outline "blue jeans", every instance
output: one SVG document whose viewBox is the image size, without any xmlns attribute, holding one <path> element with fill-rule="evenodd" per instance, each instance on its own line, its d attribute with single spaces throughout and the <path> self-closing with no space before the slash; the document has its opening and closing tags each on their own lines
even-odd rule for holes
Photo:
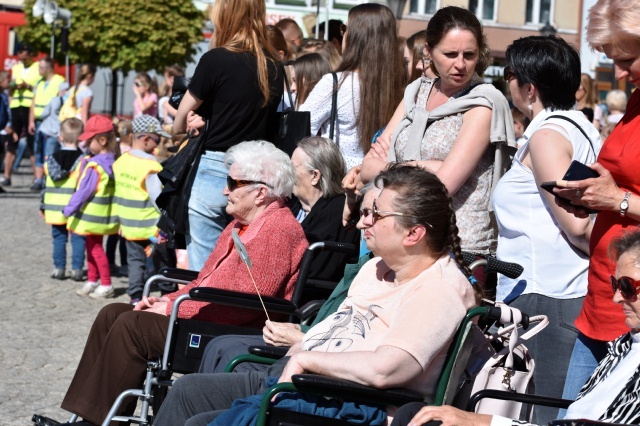
<svg viewBox="0 0 640 426">
<path fill-rule="evenodd" d="M 592 339 L 579 332 L 574 346 L 567 373 L 567 378 L 565 382 L 562 398 L 565 399 L 575 400 L 582 387 L 590 377 L 599 363 L 607 355 L 607 342 Z M 557 418 L 564 418 L 566 411 L 565 409 L 561 409 Z"/>
<path fill-rule="evenodd" d="M 69 238 L 69 234 L 71 235 L 72 257 L 72 270 L 82 270 L 85 259 L 85 237 L 70 232 L 66 229 L 66 225 L 52 225 L 53 251 L 53 258 L 55 269 L 66 269 L 66 244 Z"/>
<path fill-rule="evenodd" d="M 206 151 L 201 158 L 192 188 L 188 205 L 189 211 L 189 235 L 187 235 L 187 250 L 189 262 L 189 269 L 197 271 L 201 270 L 217 242 L 219 236 L 230 220 L 225 210 L 227 203 L 227 198 L 223 193 L 226 183 L 226 178 L 228 171 L 224 164 L 224 152 Z"/>
</svg>

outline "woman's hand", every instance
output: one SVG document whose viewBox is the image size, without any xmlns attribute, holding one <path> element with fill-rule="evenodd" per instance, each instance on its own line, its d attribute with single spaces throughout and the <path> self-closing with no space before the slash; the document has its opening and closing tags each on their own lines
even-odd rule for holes
<svg viewBox="0 0 640 426">
<path fill-rule="evenodd" d="M 588 166 L 599 174 L 599 177 L 577 181 L 567 181 L 565 185 L 554 189 L 555 194 L 570 201 L 574 206 L 584 206 L 591 209 L 602 211 L 618 211 L 622 200 L 626 192 L 619 188 L 615 182 L 610 172 L 597 162 Z M 570 209 L 564 208 L 568 211 Z"/>
<path fill-rule="evenodd" d="M 205 123 L 202 117 L 193 111 L 189 111 L 187 115 L 187 133 L 191 136 L 198 136 L 202 127 L 204 127 Z"/>
<path fill-rule="evenodd" d="M 430 421 L 441 421 L 443 426 L 490 426 L 492 417 L 493 416 L 466 412 L 450 406 L 425 406 L 413 417 L 408 426 L 420 426 Z"/>
<path fill-rule="evenodd" d="M 263 329 L 263 338 L 266 344 L 274 346 L 291 346 L 301 341 L 304 334 L 301 330 L 301 326 L 297 324 L 274 322 L 267 320 Z"/>
<path fill-rule="evenodd" d="M 369 153 L 371 154 L 371 158 L 373 158 L 384 161 L 387 161 L 390 147 L 390 139 L 389 135 L 382 134 L 376 139 L 376 143 L 372 144 Z"/>
<path fill-rule="evenodd" d="M 166 315 L 167 305 L 170 301 L 167 297 L 148 297 L 144 296 L 141 301 L 137 303 L 133 310 L 136 311 L 143 311 L 157 313 L 162 315 Z"/>
<path fill-rule="evenodd" d="M 342 182 L 343 187 L 345 190 L 345 204 L 343 210 L 342 225 L 346 226 L 350 223 L 354 213 L 358 208 L 358 199 L 359 191 L 364 185 L 361 180 L 360 177 L 361 166 L 359 165 L 351 168 L 347 173 Z"/>
</svg>

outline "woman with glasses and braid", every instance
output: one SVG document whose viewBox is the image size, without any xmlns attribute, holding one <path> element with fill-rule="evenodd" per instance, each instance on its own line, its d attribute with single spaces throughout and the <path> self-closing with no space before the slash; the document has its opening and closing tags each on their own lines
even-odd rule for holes
<svg viewBox="0 0 640 426">
<path fill-rule="evenodd" d="M 268 141 L 252 141 L 238 144 L 227 151 L 224 160 L 228 171 L 224 193 L 228 198 L 226 210 L 234 219 L 223 231 L 217 244 L 196 279 L 179 291 L 160 297 L 145 297 L 135 307 L 127 303 L 115 303 L 107 305 L 98 313 L 90 332 L 78 367 L 61 407 L 83 418 L 82 425 L 100 425 L 117 397 L 125 389 L 140 388 L 144 380 L 147 361 L 156 358 L 163 350 L 167 334 L 173 300 L 195 287 L 209 287 L 255 294 L 257 287 L 261 295 L 290 299 L 304 252 L 308 246 L 303 230 L 284 202 L 291 194 L 295 179 L 295 172 L 288 156 Z M 180 305 L 178 317 L 212 322 L 261 328 L 266 320 L 265 313 L 259 310 L 213 305 L 202 302 L 186 301 Z M 238 233 L 252 263 L 252 278 L 234 246 L 232 234 Z M 118 415 L 133 415 L 137 400 L 132 398 L 121 406 Z"/>
</svg>

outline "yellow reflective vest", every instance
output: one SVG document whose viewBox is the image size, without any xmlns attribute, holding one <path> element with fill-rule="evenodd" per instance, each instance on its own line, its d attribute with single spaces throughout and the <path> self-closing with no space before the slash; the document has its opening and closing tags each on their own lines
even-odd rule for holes
<svg viewBox="0 0 640 426">
<path fill-rule="evenodd" d="M 35 119 L 39 119 L 43 112 L 45 107 L 49 104 L 54 97 L 58 96 L 60 84 L 65 81 L 65 78 L 55 73 L 48 82 L 48 84 L 44 78 L 37 82 L 35 87 L 34 110 L 34 115 Z"/>
<path fill-rule="evenodd" d="M 45 222 L 52 225 L 64 225 L 68 223 L 67 218 L 63 215 L 62 211 L 68 204 L 77 187 L 79 171 L 79 166 L 84 156 L 80 155 L 77 160 L 68 176 L 65 178 L 55 181 L 49 176 L 48 166 L 45 162 L 44 169 L 46 177 L 43 205 Z"/>
<path fill-rule="evenodd" d="M 98 163 L 90 160 L 86 165 L 82 173 L 78 182 L 81 182 L 85 177 L 88 170 L 93 169 L 99 174 L 99 178 L 96 190 L 94 194 L 82 207 L 78 212 L 68 218 L 67 229 L 79 235 L 110 235 L 118 232 L 118 226 L 117 217 L 114 213 L 113 201 L 115 189 L 115 182 Z"/>
<path fill-rule="evenodd" d="M 24 64 L 20 62 L 13 66 L 11 71 L 12 75 L 12 82 L 19 84 L 25 83 L 32 87 L 41 79 L 39 72 L 39 68 L 38 61 L 34 61 L 25 72 Z M 26 89 L 15 89 L 13 92 L 10 104 L 10 108 L 25 107 L 30 107 L 32 103 L 34 95 L 33 91 Z"/>
<path fill-rule="evenodd" d="M 157 161 L 138 157 L 127 152 L 118 158 L 113 165 L 114 178 L 116 183 L 115 190 L 115 201 L 117 214 L 122 236 L 128 240 L 147 240 L 156 234 L 156 224 L 159 218 L 160 214 L 151 201 L 146 188 L 146 179 L 148 175 L 160 172 L 163 168 Z"/>
</svg>

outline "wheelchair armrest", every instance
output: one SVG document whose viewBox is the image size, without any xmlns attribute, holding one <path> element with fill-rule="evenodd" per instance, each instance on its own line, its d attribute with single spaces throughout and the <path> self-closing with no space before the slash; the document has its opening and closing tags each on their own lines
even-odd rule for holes
<svg viewBox="0 0 640 426">
<path fill-rule="evenodd" d="M 338 252 L 352 254 L 357 254 L 357 248 L 352 244 L 340 242 L 332 241 L 322 241 L 324 242 L 316 243 L 312 244 L 312 246 L 317 245 L 315 244 L 321 245 L 321 250 L 328 250 L 334 252 Z"/>
<path fill-rule="evenodd" d="M 266 358 L 275 359 L 279 359 L 283 358 L 288 353 L 289 347 L 263 346 L 249 346 L 247 351 L 251 354 Z"/>
<path fill-rule="evenodd" d="M 314 300 L 307 303 L 298 310 L 298 314 L 301 319 L 306 319 L 315 314 L 319 311 L 326 301 L 324 300 Z"/>
<path fill-rule="evenodd" d="M 190 290 L 191 299 L 197 301 L 201 301 L 231 306 L 248 308 L 262 310 L 262 305 L 257 294 L 252 294 L 219 289 L 208 287 L 197 287 Z M 287 300 L 266 296 L 261 296 L 267 311 L 288 314 L 297 316 L 296 308 L 294 304 Z"/>
<path fill-rule="evenodd" d="M 527 394 L 522 394 L 514 392 L 484 389 L 471 396 L 467 405 L 467 411 L 474 412 L 477 404 L 480 400 L 486 398 L 513 401 L 530 404 L 539 405 L 557 408 L 566 408 L 574 401 L 570 400 Z"/>
<path fill-rule="evenodd" d="M 191 281 L 195 280 L 198 276 L 199 272 L 190 270 L 175 268 L 166 268 L 162 268 L 158 273 L 168 278 L 178 279 L 187 281 Z"/>
<path fill-rule="evenodd" d="M 420 393 L 409 389 L 399 388 L 380 389 L 367 386 L 346 380 L 311 374 L 300 374 L 292 376 L 292 382 L 296 388 L 301 392 L 310 392 L 332 397 L 350 400 L 360 400 L 377 404 L 399 406 L 410 402 L 423 401 L 425 397 Z"/>
</svg>

